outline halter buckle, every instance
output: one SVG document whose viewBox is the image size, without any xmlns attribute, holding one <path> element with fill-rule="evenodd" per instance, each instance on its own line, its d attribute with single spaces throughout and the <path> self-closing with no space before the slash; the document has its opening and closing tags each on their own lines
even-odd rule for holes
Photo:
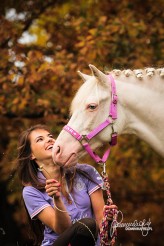
<svg viewBox="0 0 164 246">
<path fill-rule="evenodd" d="M 105 174 L 106 174 L 106 163 L 104 161 L 103 165 L 103 169 L 102 173 Z"/>
<path fill-rule="evenodd" d="M 106 174 L 106 163 L 102 161 L 99 161 L 97 164 L 101 166 L 103 169 L 102 174 Z"/>
<path fill-rule="evenodd" d="M 103 182 L 104 180 L 105 175 L 106 177 L 106 163 L 104 162 L 100 161 L 96 164 L 102 165 L 100 166 L 104 169 L 103 170 L 101 173 L 103 178 Z M 105 185 L 104 181 L 103 183 L 102 190 L 107 190 L 106 186 Z"/>
<path fill-rule="evenodd" d="M 82 145 L 89 142 L 87 136 L 88 135 L 81 135 L 81 139 L 80 137 L 79 141 Z"/>
<path fill-rule="evenodd" d="M 111 134 L 111 139 L 110 144 L 111 146 L 115 146 L 117 143 L 117 133 L 116 132 Z"/>
<path fill-rule="evenodd" d="M 112 126 L 111 140 L 109 143 L 112 147 L 113 146 L 117 144 L 117 132 L 114 131 L 114 125 L 113 124 L 115 123 L 112 123 L 111 128 Z"/>
</svg>

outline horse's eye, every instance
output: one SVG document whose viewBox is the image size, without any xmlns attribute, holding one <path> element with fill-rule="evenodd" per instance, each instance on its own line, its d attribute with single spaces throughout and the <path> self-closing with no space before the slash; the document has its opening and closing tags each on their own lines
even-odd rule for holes
<svg viewBox="0 0 164 246">
<path fill-rule="evenodd" d="M 87 108 L 91 110 L 95 110 L 97 108 L 97 104 L 89 104 Z"/>
</svg>

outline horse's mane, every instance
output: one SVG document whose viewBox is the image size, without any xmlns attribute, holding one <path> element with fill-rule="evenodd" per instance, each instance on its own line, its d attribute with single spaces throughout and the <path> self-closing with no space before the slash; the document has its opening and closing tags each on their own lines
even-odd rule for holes
<svg viewBox="0 0 164 246">
<path fill-rule="evenodd" d="M 143 69 L 137 69 L 131 70 L 133 69 L 127 69 L 123 70 L 115 69 L 111 71 L 107 71 L 106 74 L 112 74 L 115 79 L 123 82 L 130 83 L 134 83 L 141 82 L 137 85 L 140 86 L 144 86 L 148 88 L 150 87 L 150 83 L 149 83 L 151 80 L 151 87 L 158 91 L 161 90 L 163 91 L 162 87 L 163 89 L 164 84 L 158 83 L 158 80 L 160 83 L 163 78 L 164 80 L 164 68 L 145 68 Z M 71 115 L 74 110 L 74 106 L 78 105 L 79 110 L 80 106 L 84 104 L 87 97 L 89 97 L 91 91 L 95 90 L 95 93 L 97 93 L 97 81 L 94 76 L 90 76 L 89 80 L 88 78 L 88 84 L 87 81 L 81 85 L 80 90 L 81 91 L 78 90 L 72 102 L 70 110 Z M 96 86 L 95 88 L 95 84 L 96 82 Z"/>
<path fill-rule="evenodd" d="M 107 73 L 111 73 L 115 79 L 115 80 L 119 80 L 119 81 L 131 84 L 135 84 L 140 87 L 144 87 L 151 90 L 153 89 L 156 91 L 160 92 L 164 92 L 164 84 L 162 80 L 164 79 L 164 68 L 146 68 L 142 69 L 136 69 L 132 70 L 130 69 L 121 70 L 115 69 Z"/>
<path fill-rule="evenodd" d="M 138 79 L 141 80 L 146 76 L 147 78 L 151 78 L 155 75 L 159 75 L 162 78 L 164 78 L 164 68 L 146 68 L 144 69 L 133 69 L 135 70 L 127 69 L 123 70 L 115 69 L 110 72 L 114 74 L 114 75 L 120 77 L 118 76 L 123 75 L 127 77 L 134 76 Z M 110 73 L 109 71 L 108 73 Z"/>
</svg>

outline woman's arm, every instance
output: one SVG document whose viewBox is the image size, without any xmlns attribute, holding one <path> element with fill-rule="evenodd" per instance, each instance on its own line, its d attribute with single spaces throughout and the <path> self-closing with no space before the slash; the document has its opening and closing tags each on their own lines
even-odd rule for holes
<svg viewBox="0 0 164 246">
<path fill-rule="evenodd" d="M 54 208 L 50 207 L 48 207 L 43 210 L 38 214 L 38 218 L 46 225 L 59 234 L 61 233 L 71 225 L 71 220 L 69 215 L 67 211 L 61 198 L 60 185 L 61 184 L 57 181 L 53 179 L 48 179 L 50 180 L 46 180 L 46 184 L 45 188 L 48 195 L 53 197 L 54 203 Z"/>
<path fill-rule="evenodd" d="M 103 195 L 103 193 L 101 189 L 99 189 L 97 190 L 90 195 L 91 201 L 92 206 L 96 221 L 100 228 L 100 224 L 102 220 L 103 216 L 103 212 L 104 210 L 108 212 L 108 220 L 111 221 L 113 220 L 113 216 L 112 209 L 117 209 L 117 206 L 115 205 L 114 204 L 109 206 L 105 205 Z"/>
<path fill-rule="evenodd" d="M 91 202 L 93 210 L 95 217 L 96 220 L 98 225 L 100 225 L 101 221 L 103 217 L 103 209 L 105 204 L 104 202 L 103 193 L 101 189 L 100 188 L 98 189 L 90 195 Z"/>
<path fill-rule="evenodd" d="M 71 221 L 69 216 L 67 212 L 63 212 L 59 211 L 55 208 L 53 208 L 50 206 L 48 207 L 47 207 L 40 212 L 37 217 L 38 217 L 39 220 L 43 222 L 42 223 L 49 227 L 54 231 L 59 234 L 66 230 L 71 224 Z M 60 197 L 57 199 L 55 199 L 55 203 L 57 207 L 61 210 L 66 211 L 66 209 Z"/>
</svg>

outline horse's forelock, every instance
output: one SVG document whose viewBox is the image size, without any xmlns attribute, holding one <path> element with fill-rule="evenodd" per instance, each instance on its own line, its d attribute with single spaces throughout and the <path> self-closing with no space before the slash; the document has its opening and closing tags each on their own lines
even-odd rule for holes
<svg viewBox="0 0 164 246">
<path fill-rule="evenodd" d="M 91 78 L 82 84 L 82 85 L 77 92 L 72 101 L 70 109 L 70 113 L 72 116 L 72 114 L 76 109 L 77 108 L 83 107 L 83 105 L 85 105 L 88 100 L 88 98 L 93 96 L 94 97 L 96 98 L 98 105 L 100 98 L 105 94 L 101 92 L 103 91 L 102 90 L 107 91 L 108 86 L 110 90 L 110 85 L 109 83 L 105 83 L 105 80 L 104 83 L 100 82 L 95 76 L 92 76 Z M 100 89 L 101 88 L 101 91 Z"/>
<path fill-rule="evenodd" d="M 91 78 L 82 84 L 82 85 L 77 92 L 72 101 L 70 110 L 71 114 L 73 113 L 77 106 L 79 108 L 81 106 L 85 104 L 88 97 L 95 91 L 96 94 L 98 84 L 98 80 L 93 76 Z"/>
</svg>

